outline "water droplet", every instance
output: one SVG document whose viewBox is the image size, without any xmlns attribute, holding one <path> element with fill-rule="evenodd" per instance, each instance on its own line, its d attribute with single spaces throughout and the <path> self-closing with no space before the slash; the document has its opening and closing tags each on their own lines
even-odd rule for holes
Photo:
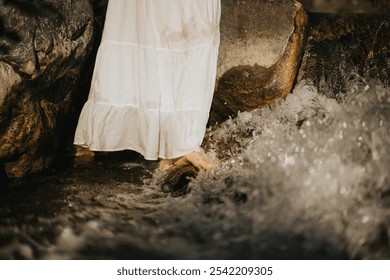
<svg viewBox="0 0 390 280">
<path fill-rule="evenodd" d="M 364 224 L 368 223 L 370 221 L 370 217 L 367 215 L 366 215 L 362 217 L 361 222 Z"/>
</svg>

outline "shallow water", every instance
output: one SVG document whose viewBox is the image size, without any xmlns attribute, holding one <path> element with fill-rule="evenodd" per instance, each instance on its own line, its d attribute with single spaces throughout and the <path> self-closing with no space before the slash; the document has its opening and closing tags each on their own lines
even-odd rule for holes
<svg viewBox="0 0 390 280">
<path fill-rule="evenodd" d="M 15 181 L 2 192 L 0 200 L 0 258 L 51 259 L 295 259 L 390 259 L 390 154 L 390 90 L 356 75 L 350 79 L 348 91 L 338 102 L 321 94 L 307 81 L 301 82 L 287 99 L 269 107 L 241 113 L 237 117 L 209 130 L 206 137 L 211 145 L 207 155 L 218 162 L 212 173 L 201 172 L 190 182 L 187 194 L 178 196 L 162 191 L 160 184 L 163 175 L 154 171 L 157 163 L 143 161 L 141 157 L 133 153 L 104 154 L 91 158 L 79 158 L 60 169 L 28 181 Z"/>
</svg>

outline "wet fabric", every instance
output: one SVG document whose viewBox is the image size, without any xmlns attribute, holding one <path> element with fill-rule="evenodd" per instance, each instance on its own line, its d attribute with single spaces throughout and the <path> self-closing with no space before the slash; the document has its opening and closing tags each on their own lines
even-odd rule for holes
<svg viewBox="0 0 390 280">
<path fill-rule="evenodd" d="M 88 100 L 82 110 L 76 131 L 74 143 L 96 151 L 115 151 L 131 149 L 140 153 L 147 159 L 154 160 L 158 158 L 175 158 L 199 149 L 204 136 L 215 85 L 219 38 L 220 0 L 110 0 L 108 6 L 103 36 L 98 52 Z"/>
</svg>

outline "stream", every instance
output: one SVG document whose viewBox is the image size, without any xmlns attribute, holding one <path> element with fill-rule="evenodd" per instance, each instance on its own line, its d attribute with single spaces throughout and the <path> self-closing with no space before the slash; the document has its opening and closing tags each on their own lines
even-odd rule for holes
<svg viewBox="0 0 390 280">
<path fill-rule="evenodd" d="M 347 93 L 336 100 L 317 90 L 310 81 L 301 81 L 287 98 L 271 106 L 240 113 L 236 117 L 208 130 L 206 138 L 210 144 L 206 154 L 217 164 L 211 173 L 200 171 L 196 178 L 191 178 L 182 193 L 174 193 L 164 190 L 161 184 L 164 174 L 155 170 L 157 163 L 143 160 L 141 156 L 129 151 L 114 153 L 97 153 L 94 157 L 86 156 L 65 159 L 48 173 L 22 180 L 12 180 L 7 187 L 0 188 L 0 259 L 390 259 L 390 90 L 379 83 L 352 73 L 347 76 L 348 85 Z"/>
</svg>

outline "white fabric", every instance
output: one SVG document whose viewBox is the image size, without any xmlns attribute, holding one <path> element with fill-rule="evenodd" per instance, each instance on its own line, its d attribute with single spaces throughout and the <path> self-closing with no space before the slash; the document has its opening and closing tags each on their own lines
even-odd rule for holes
<svg viewBox="0 0 390 280">
<path fill-rule="evenodd" d="M 159 158 L 175 158 L 199 149 L 204 136 L 215 84 L 219 39 L 220 0 L 109 0 L 102 41 L 97 56 L 89 97 L 81 113 L 76 131 L 74 143 L 96 151 L 114 151 L 130 149 L 141 153 L 146 159 L 155 160 Z"/>
</svg>

